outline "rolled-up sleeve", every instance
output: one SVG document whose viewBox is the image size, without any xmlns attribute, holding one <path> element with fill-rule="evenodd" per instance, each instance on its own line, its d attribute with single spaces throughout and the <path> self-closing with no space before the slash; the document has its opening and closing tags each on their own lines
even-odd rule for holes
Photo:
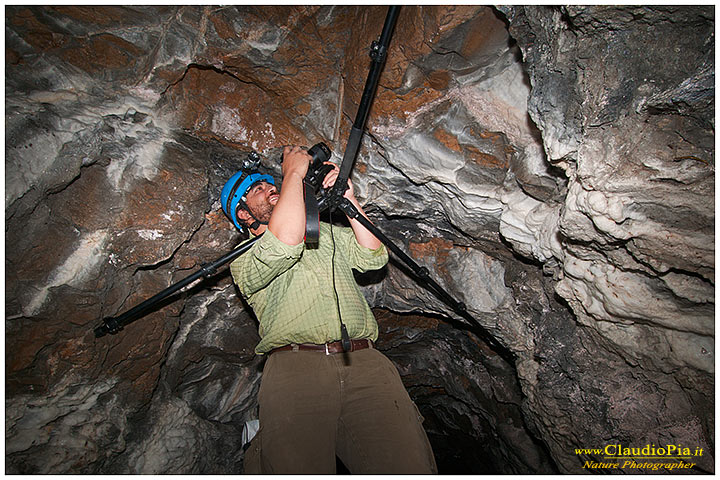
<svg viewBox="0 0 720 480">
<path fill-rule="evenodd" d="M 230 267 L 233 278 L 245 297 L 251 295 L 264 288 L 275 278 L 289 269 L 300 259 L 304 246 L 303 242 L 295 246 L 288 245 L 279 240 L 270 230 L 266 231 L 250 250 L 233 261 Z"/>
<path fill-rule="evenodd" d="M 371 249 L 360 245 L 357 240 L 352 230 L 348 228 L 345 232 L 346 237 L 345 240 L 346 245 L 351 267 L 362 273 L 367 271 L 380 269 L 388 263 L 389 257 L 387 249 L 382 243 L 378 249 Z"/>
</svg>

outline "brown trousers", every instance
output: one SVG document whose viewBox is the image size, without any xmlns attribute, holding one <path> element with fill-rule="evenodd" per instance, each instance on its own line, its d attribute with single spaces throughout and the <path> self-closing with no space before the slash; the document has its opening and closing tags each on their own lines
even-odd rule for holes
<svg viewBox="0 0 720 480">
<path fill-rule="evenodd" d="M 353 474 L 403 474 L 438 473 L 431 447 L 421 424 L 423 419 L 404 388 L 397 370 L 389 359 L 373 348 L 331 355 L 313 351 L 282 351 L 271 354 L 265 365 L 259 394 L 260 414 L 260 429 L 245 455 L 245 473 L 282 474 L 336 474 L 336 454 Z"/>
</svg>

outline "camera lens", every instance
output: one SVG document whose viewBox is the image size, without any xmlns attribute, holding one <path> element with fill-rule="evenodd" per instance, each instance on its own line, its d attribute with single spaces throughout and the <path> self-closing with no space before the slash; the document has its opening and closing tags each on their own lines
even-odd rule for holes
<svg viewBox="0 0 720 480">
<path fill-rule="evenodd" d="M 325 143 L 321 142 L 311 147 L 308 151 L 308 154 L 313 158 L 313 164 L 318 163 L 322 163 L 329 160 L 331 156 L 331 151 Z"/>
<path fill-rule="evenodd" d="M 312 157 L 305 179 L 306 184 L 310 185 L 317 191 L 320 187 L 324 178 L 334 168 L 329 164 L 324 164 L 331 158 L 331 152 L 327 145 L 321 142 L 308 149 L 308 154 Z"/>
</svg>

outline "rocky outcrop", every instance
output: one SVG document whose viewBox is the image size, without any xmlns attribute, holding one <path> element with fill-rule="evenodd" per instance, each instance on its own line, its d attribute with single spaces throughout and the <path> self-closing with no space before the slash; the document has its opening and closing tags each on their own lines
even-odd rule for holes
<svg viewBox="0 0 720 480">
<path fill-rule="evenodd" d="M 529 102 L 531 115 L 541 127 L 550 162 L 564 169 L 570 181 L 563 207 L 554 213 L 558 222 L 545 222 L 562 238 L 563 250 L 554 249 L 553 255 L 562 265 L 561 279 L 555 290 L 570 303 L 579 320 L 609 338 L 636 362 L 670 362 L 677 367 L 688 365 L 712 373 L 715 360 L 710 345 L 714 331 L 714 254 L 713 203 L 705 200 L 714 196 L 713 90 L 713 49 L 694 48 L 712 41 L 712 12 L 705 9 L 592 9 L 577 7 L 567 9 L 563 18 L 558 11 L 546 10 L 544 15 L 513 11 L 511 25 L 529 64 L 534 87 Z M 551 127 L 549 113 L 568 112 Z M 672 59 L 660 69 L 655 62 L 657 58 Z M 558 43 L 557 49 L 542 48 L 552 40 Z M 643 42 L 652 45 L 652 49 L 633 48 Z"/>
<path fill-rule="evenodd" d="M 662 385 L 656 393 L 631 381 L 632 388 L 614 379 L 603 390 L 624 392 L 635 402 L 665 405 L 660 416 L 647 421 L 647 439 L 658 444 L 675 430 L 674 442 L 702 443 L 699 425 L 713 407 L 711 377 L 714 372 L 714 201 L 714 196 L 713 95 L 713 14 L 709 10 L 673 8 L 637 9 L 571 7 L 561 10 L 509 10 L 510 31 L 521 47 L 533 87 L 528 111 L 541 129 L 549 162 L 562 168 L 568 176 L 568 191 L 562 206 L 534 227 L 536 239 L 555 235 L 563 249 L 554 248 L 551 262 L 535 254 L 546 266 L 557 261 L 555 291 L 569 303 L 580 325 L 590 328 L 594 342 L 634 367 L 632 378 L 644 377 L 642 384 Z M 697 390 L 691 394 L 682 385 L 689 380 Z M 610 395 L 612 411 L 617 411 L 617 395 Z M 667 404 L 670 398 L 680 398 L 683 406 Z M 707 441 L 712 442 L 712 427 L 706 426 Z M 659 58 L 669 59 L 659 68 L 656 62 Z M 658 407 L 646 407 L 658 414 Z M 563 121 L 552 121 L 557 114 Z"/>
<path fill-rule="evenodd" d="M 396 363 L 425 420 L 443 473 L 580 473 L 618 470 L 588 466 L 605 456 L 575 449 L 673 444 L 694 449 L 692 472 L 714 472 L 714 11 L 712 7 L 569 6 L 561 7 L 403 6 L 352 179 L 374 222 L 468 309 L 471 320 L 452 311 L 396 260 L 382 272 L 358 277 L 381 325 L 379 347 Z M 256 324 L 225 271 L 189 286 L 116 335 L 95 339 L 92 331 L 103 317 L 117 315 L 231 250 L 240 240 L 217 203 L 221 186 L 252 149 L 262 154 L 264 169 L 277 174 L 283 144 L 327 142 L 340 162 L 367 73 L 369 43 L 379 35 L 386 8 L 338 6 L 214 6 L 144 7 L 7 6 L 6 16 L 6 473 L 240 473 L 243 459 L 242 426 L 254 417 L 263 359 L 255 356 Z M 645 471 L 628 465 L 625 474 Z"/>
</svg>

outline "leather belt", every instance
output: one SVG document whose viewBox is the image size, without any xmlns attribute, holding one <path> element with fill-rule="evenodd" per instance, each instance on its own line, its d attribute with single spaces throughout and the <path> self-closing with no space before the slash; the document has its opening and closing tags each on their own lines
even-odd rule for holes
<svg viewBox="0 0 720 480">
<path fill-rule="evenodd" d="M 270 355 L 279 351 L 283 351 L 287 350 L 298 351 L 304 350 L 319 351 L 325 352 L 326 355 L 329 355 L 343 352 L 342 341 L 336 341 L 325 344 L 293 344 L 287 345 L 270 350 L 267 355 Z M 373 340 L 365 339 L 352 339 L 350 352 L 369 348 L 374 348 Z"/>
</svg>

